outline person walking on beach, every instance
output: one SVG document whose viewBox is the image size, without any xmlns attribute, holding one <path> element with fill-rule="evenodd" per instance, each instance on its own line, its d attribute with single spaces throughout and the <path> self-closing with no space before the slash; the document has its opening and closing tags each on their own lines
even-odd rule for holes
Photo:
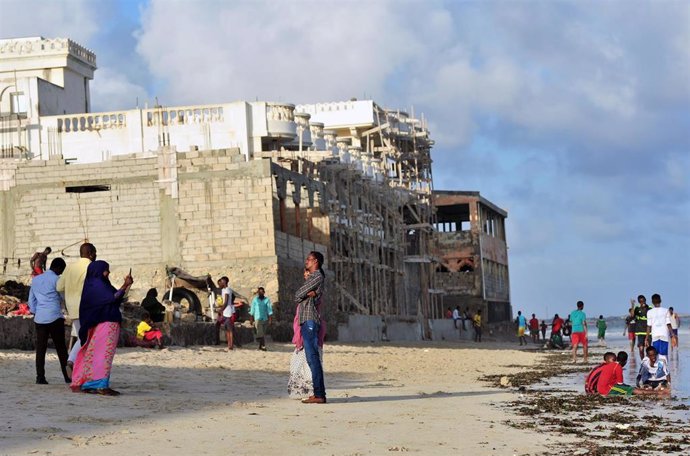
<svg viewBox="0 0 690 456">
<path fill-rule="evenodd" d="M 572 333 L 571 337 L 572 345 L 572 362 L 576 362 L 578 346 L 581 344 L 583 345 L 583 362 L 588 363 L 588 350 L 587 327 L 586 316 L 583 310 L 585 304 L 581 301 L 577 301 L 577 309 L 571 312 L 569 319 L 572 325 Z"/>
<path fill-rule="evenodd" d="M 678 347 L 678 329 L 680 325 L 680 319 L 679 315 L 675 312 L 673 307 L 669 307 L 669 316 L 671 323 L 672 332 L 672 336 L 675 336 L 675 339 L 672 338 L 672 342 L 671 347 L 672 349 Z"/>
<path fill-rule="evenodd" d="M 305 269 L 309 274 L 302 285 L 295 294 L 295 301 L 299 315 L 300 331 L 308 364 L 311 370 L 314 394 L 301 402 L 309 404 L 323 404 L 327 402 L 322 363 L 319 354 L 319 334 L 321 327 L 321 316 L 318 310 L 319 305 L 324 289 L 325 275 L 322 268 L 324 257 L 319 251 L 311 251 L 305 260 Z"/>
<path fill-rule="evenodd" d="M 605 318 L 604 320 L 603 315 L 600 315 L 598 320 L 597 321 L 598 337 L 598 341 L 600 346 L 604 346 L 606 345 L 605 340 L 605 333 L 607 328 L 607 324 Z"/>
<path fill-rule="evenodd" d="M 72 369 L 78 353 L 81 347 L 81 343 L 78 335 L 80 328 L 80 306 L 83 288 L 88 267 L 92 261 L 96 261 L 97 253 L 95 246 L 89 243 L 83 243 L 80 248 L 80 260 L 67 266 L 58 281 L 56 287 L 57 291 L 63 294 L 68 315 L 72 322 L 72 335 L 76 340 L 69 354 L 68 363 L 68 369 Z"/>
<path fill-rule="evenodd" d="M 640 359 L 644 359 L 645 353 L 647 330 L 647 314 L 649 309 L 646 302 L 646 297 L 643 295 L 639 295 L 637 299 L 638 299 L 639 306 L 634 309 L 635 329 L 635 333 L 637 341 L 637 346 L 639 351 Z"/>
<path fill-rule="evenodd" d="M 257 295 L 253 298 L 249 314 L 252 322 L 254 324 L 257 338 L 259 344 L 258 349 L 263 351 L 267 350 L 265 343 L 265 336 L 268 327 L 271 323 L 273 311 L 272 308 L 272 304 L 269 298 L 265 296 L 265 291 L 263 287 L 259 287 L 257 291 Z"/>
<path fill-rule="evenodd" d="M 48 384 L 45 375 L 45 357 L 47 349 L 48 337 L 52 338 L 58 357 L 65 382 L 70 383 L 71 379 L 67 369 L 67 362 L 68 356 L 65 339 L 65 320 L 61 308 L 62 299 L 57 291 L 56 286 L 59 277 L 63 272 L 66 266 L 63 258 L 54 258 L 48 271 L 34 277 L 29 294 L 29 308 L 34 317 L 34 322 L 36 330 L 36 384 Z"/>
<path fill-rule="evenodd" d="M 32 270 L 32 277 L 35 277 L 45 272 L 47 263 L 48 256 L 52 251 L 51 247 L 47 247 L 41 252 L 35 252 L 32 256 L 30 260 L 30 266 Z"/>
<path fill-rule="evenodd" d="M 477 311 L 473 318 L 473 328 L 475 333 L 474 340 L 476 342 L 481 342 L 482 330 L 482 323 L 481 310 L 477 310 Z"/>
<path fill-rule="evenodd" d="M 647 312 L 646 345 L 651 345 L 657 350 L 658 354 L 665 357 L 668 356 L 669 334 L 673 334 L 670 315 L 668 310 L 661 306 L 661 298 L 659 294 L 654 294 L 652 297 L 652 303 L 654 307 Z M 672 338 L 676 337 L 674 334 Z"/>
<path fill-rule="evenodd" d="M 539 341 L 539 321 L 536 317 L 534 313 L 533 312 L 532 317 L 529 321 L 529 328 L 533 343 L 538 343 Z"/>
<path fill-rule="evenodd" d="M 516 322 L 518 329 L 518 335 L 520 346 L 528 344 L 526 342 L 525 332 L 527 327 L 527 322 L 526 318 L 522 315 L 521 311 L 518 311 Z"/>
<path fill-rule="evenodd" d="M 544 320 L 542 320 L 540 327 L 541 330 L 542 340 L 546 340 L 546 333 L 548 326 Z"/>
</svg>

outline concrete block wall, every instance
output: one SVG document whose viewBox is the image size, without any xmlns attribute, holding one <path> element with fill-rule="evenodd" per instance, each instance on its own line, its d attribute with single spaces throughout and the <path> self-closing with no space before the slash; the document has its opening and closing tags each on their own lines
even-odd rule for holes
<svg viewBox="0 0 690 456">
<path fill-rule="evenodd" d="M 278 288 L 272 201 L 273 186 L 269 160 L 245 161 L 237 149 L 210 150 L 177 154 L 179 199 L 166 195 L 159 183 L 158 157 L 152 154 L 121 156 L 102 163 L 65 165 L 64 160 L 4 162 L 2 176 L 8 188 L 0 191 L 0 259 L 9 258 L 5 274 L 0 268 L 0 281 L 12 279 L 29 282 L 29 259 L 34 252 L 48 246 L 53 248 L 53 259 L 64 247 L 68 263 L 78 258 L 78 245 L 86 238 L 97 246 L 99 258 L 111 263 L 112 279 L 115 284 L 132 268 L 136 281 L 130 296 L 138 300 L 152 285 L 162 293 L 165 281 L 165 265 L 178 266 L 195 275 L 229 276 L 232 287 L 248 297 L 256 286 L 264 286 L 272 300 L 277 298 Z M 68 193 L 66 186 L 108 185 L 104 192 Z M 16 259 L 22 259 L 18 267 Z"/>
</svg>

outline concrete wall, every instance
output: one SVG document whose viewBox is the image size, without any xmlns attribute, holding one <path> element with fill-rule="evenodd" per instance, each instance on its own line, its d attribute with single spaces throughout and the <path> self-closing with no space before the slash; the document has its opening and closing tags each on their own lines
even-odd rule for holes
<svg viewBox="0 0 690 456">
<path fill-rule="evenodd" d="M 422 340 L 422 331 L 421 324 L 414 320 L 405 319 L 405 320 L 394 317 L 386 317 L 384 320 L 381 316 L 359 315 L 348 315 L 347 322 L 338 324 L 338 341 L 343 342 L 377 342 L 386 340 L 393 341 L 417 341 Z"/>
<path fill-rule="evenodd" d="M 271 298 L 276 300 L 278 289 L 276 252 L 271 201 L 272 181 L 269 162 L 265 160 L 246 162 L 237 149 L 177 154 L 177 181 L 173 183 L 158 182 L 160 175 L 159 157 L 127 156 L 97 164 L 65 165 L 63 160 L 13 162 L 16 167 L 4 166 L 6 190 L 0 192 L 0 260 L 9 259 L 4 275 L 0 268 L 0 281 L 12 279 L 29 282 L 28 260 L 35 251 L 51 245 L 56 255 L 63 249 L 68 263 L 78 256 L 78 245 L 86 238 L 97 246 L 99 257 L 111 263 L 114 282 L 120 281 L 131 266 L 136 277 L 132 295 L 139 298 L 151 285 L 161 289 L 165 283 L 165 264 L 179 266 L 194 275 L 228 275 L 232 287 L 249 298 L 251 288 L 263 285 Z M 67 187 L 103 185 L 106 191 L 79 193 L 66 192 Z M 179 196 L 175 199 L 169 189 L 174 185 Z"/>
</svg>

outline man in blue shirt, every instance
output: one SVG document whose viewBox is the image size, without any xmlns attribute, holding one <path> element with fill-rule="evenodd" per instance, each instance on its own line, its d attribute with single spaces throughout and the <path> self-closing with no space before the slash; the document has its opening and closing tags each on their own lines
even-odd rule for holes
<svg viewBox="0 0 690 456">
<path fill-rule="evenodd" d="M 259 345 L 259 350 L 266 351 L 265 340 L 265 336 L 267 327 L 271 322 L 272 312 L 272 304 L 269 298 L 265 296 L 265 291 L 263 287 L 258 287 L 257 294 L 252 301 L 250 311 L 250 318 L 255 327 L 257 338 Z"/>
<path fill-rule="evenodd" d="M 61 307 L 62 298 L 56 289 L 58 279 L 66 267 L 65 261 L 61 258 L 55 258 L 51 263 L 49 270 L 44 273 L 33 278 L 29 296 L 29 308 L 34 317 L 34 321 L 36 329 L 36 384 L 48 384 L 45 375 L 45 358 L 49 336 L 51 337 L 56 349 L 65 382 L 70 383 L 71 379 L 67 369 L 67 362 L 68 356 L 65 339 L 65 332 L 64 317 Z"/>
</svg>

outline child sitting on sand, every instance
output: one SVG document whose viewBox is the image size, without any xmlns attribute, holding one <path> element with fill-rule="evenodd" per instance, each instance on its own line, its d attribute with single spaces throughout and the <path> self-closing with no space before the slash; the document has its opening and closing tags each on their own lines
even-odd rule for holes
<svg viewBox="0 0 690 456">
<path fill-rule="evenodd" d="M 652 345 L 646 348 L 646 356 L 642 361 L 639 373 L 637 377 L 637 386 L 649 390 L 663 391 L 670 387 L 671 377 L 668 368 L 668 363 L 666 357 L 658 354 L 657 350 Z"/>
<path fill-rule="evenodd" d="M 137 339 L 141 341 L 152 343 L 152 346 L 156 346 L 160 349 L 164 348 L 162 340 L 162 333 L 159 329 L 155 327 L 150 315 L 148 312 L 144 312 L 142 316 L 142 320 L 137 327 Z"/>
</svg>

